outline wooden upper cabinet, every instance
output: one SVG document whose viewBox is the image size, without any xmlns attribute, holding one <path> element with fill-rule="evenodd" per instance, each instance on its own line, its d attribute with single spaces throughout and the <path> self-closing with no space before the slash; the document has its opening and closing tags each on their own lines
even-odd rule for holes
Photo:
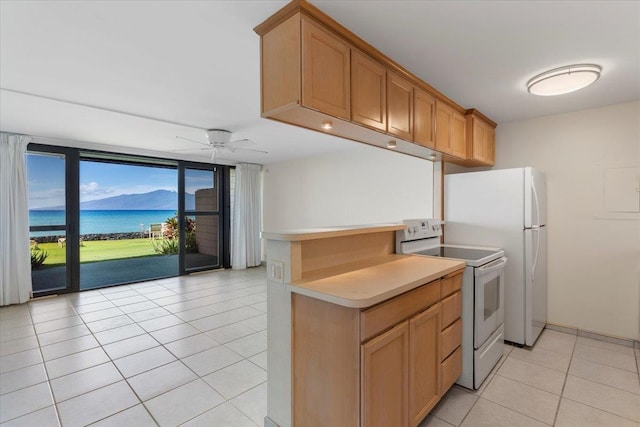
<svg viewBox="0 0 640 427">
<path fill-rule="evenodd" d="M 435 148 L 435 136 L 434 132 L 435 116 L 435 100 L 432 96 L 421 90 L 414 88 L 414 118 L 413 141 L 423 146 L 430 148 Z"/>
<path fill-rule="evenodd" d="M 486 142 L 486 162 L 488 165 L 495 166 L 495 128 L 490 127 L 488 131 Z"/>
<path fill-rule="evenodd" d="M 350 120 L 350 46 L 342 40 L 314 22 L 303 16 L 302 21 L 302 105 L 346 120 Z"/>
<path fill-rule="evenodd" d="M 413 317 L 409 322 L 410 351 L 409 356 L 409 426 L 414 427 L 418 426 L 439 400 L 440 396 L 439 391 L 440 361 L 440 341 L 441 331 L 440 314 L 441 304 L 436 304 L 429 309 Z"/>
<path fill-rule="evenodd" d="M 448 105 L 441 102 L 436 102 L 436 129 L 435 148 L 443 153 L 463 159 L 466 159 L 466 119 L 463 115 Z"/>
<path fill-rule="evenodd" d="M 371 59 L 367 56 L 355 50 L 351 50 L 351 89 L 352 93 L 351 102 L 351 121 L 385 132 L 387 125 L 387 85 L 386 68 Z"/>
<path fill-rule="evenodd" d="M 269 117 L 273 112 L 286 107 L 297 107 L 301 101 L 301 77 L 300 68 L 301 48 L 300 25 L 300 13 L 290 17 L 279 25 L 261 37 L 261 104 L 263 117 Z"/>
<path fill-rule="evenodd" d="M 407 80 L 391 72 L 387 72 L 387 106 L 388 120 L 387 132 L 390 134 L 406 140 L 413 140 L 413 85 Z"/>
<path fill-rule="evenodd" d="M 442 160 L 468 166 L 493 165 L 494 136 L 490 130 L 479 139 L 472 136 L 473 126 L 467 124 L 462 107 L 391 59 L 305 0 L 292 0 L 279 11 L 254 28 L 261 38 L 261 113 L 263 117 L 348 139 L 387 148 L 390 140 L 397 139 L 410 143 L 397 144 L 396 151 L 433 161 L 433 150 L 443 153 Z M 323 127 L 323 123 L 337 117 L 330 129 Z M 496 124 L 484 116 L 477 115 L 494 128 Z"/>
<path fill-rule="evenodd" d="M 471 110 L 466 114 L 467 136 L 467 158 L 470 164 L 479 166 L 484 165 L 494 166 L 495 162 L 495 123 L 491 122 L 486 119 L 476 110 Z"/>
<path fill-rule="evenodd" d="M 462 159 L 466 159 L 466 120 L 463 114 L 456 111 L 453 111 L 452 121 L 451 126 L 451 154 Z"/>
<path fill-rule="evenodd" d="M 485 125 L 479 121 L 469 117 L 470 121 L 470 126 L 471 138 L 470 142 L 471 147 L 470 156 L 471 159 L 476 160 L 483 162 L 486 160 L 487 156 L 486 150 L 487 148 L 485 141 L 487 140 L 486 130 L 487 130 Z"/>
<path fill-rule="evenodd" d="M 452 150 L 451 137 L 451 124 L 453 120 L 453 109 L 444 103 L 436 102 L 435 149 L 446 154 L 451 154 Z"/>
<path fill-rule="evenodd" d="M 361 348 L 362 379 L 361 384 L 361 425 L 369 427 L 408 427 L 407 405 L 408 393 L 409 330 L 408 321 L 404 321 L 389 331 L 363 344 Z"/>
</svg>

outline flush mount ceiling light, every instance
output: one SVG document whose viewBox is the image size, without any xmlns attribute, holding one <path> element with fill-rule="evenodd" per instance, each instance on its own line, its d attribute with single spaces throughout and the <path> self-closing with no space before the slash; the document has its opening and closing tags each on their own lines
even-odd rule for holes
<svg viewBox="0 0 640 427">
<path fill-rule="evenodd" d="M 593 64 L 580 64 L 576 65 L 571 65 L 554 69 L 538 75 L 529 80 L 527 84 L 528 92 L 535 95 L 544 96 L 551 96 L 564 94 L 579 90 L 592 84 L 600 77 L 601 67 Z"/>
<path fill-rule="evenodd" d="M 321 124 L 322 129 L 326 130 L 330 130 L 333 128 L 333 124 L 331 120 L 323 120 Z"/>
</svg>

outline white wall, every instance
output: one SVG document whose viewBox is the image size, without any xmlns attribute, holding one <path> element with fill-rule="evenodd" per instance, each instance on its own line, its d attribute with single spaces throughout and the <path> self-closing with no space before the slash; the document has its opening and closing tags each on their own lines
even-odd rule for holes
<svg viewBox="0 0 640 427">
<path fill-rule="evenodd" d="M 433 162 L 365 145 L 354 145 L 353 149 L 284 162 L 265 165 L 263 169 L 263 229 L 270 231 L 298 228 L 394 222 L 409 218 L 433 216 Z"/>
<path fill-rule="evenodd" d="M 553 323 L 624 338 L 640 339 L 640 226 L 637 214 L 609 214 L 604 210 L 604 168 L 627 167 L 638 167 L 640 160 L 640 101 L 595 109 L 504 124 L 497 127 L 496 169 L 527 166 L 533 166 L 547 173 L 548 189 L 548 320 Z"/>
</svg>

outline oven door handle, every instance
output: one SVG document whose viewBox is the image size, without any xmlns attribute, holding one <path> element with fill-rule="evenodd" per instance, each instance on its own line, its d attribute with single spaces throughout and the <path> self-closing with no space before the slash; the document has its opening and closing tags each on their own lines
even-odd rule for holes
<svg viewBox="0 0 640 427">
<path fill-rule="evenodd" d="M 481 276 L 493 272 L 497 270 L 504 269 L 508 259 L 505 256 L 499 259 L 483 266 L 475 269 L 475 276 Z"/>
</svg>

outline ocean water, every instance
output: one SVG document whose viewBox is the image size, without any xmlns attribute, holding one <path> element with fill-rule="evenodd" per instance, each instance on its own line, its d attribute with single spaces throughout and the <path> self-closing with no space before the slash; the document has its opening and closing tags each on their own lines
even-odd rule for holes
<svg viewBox="0 0 640 427">
<path fill-rule="evenodd" d="M 164 222 L 169 218 L 175 216 L 175 211 L 171 210 L 81 210 L 80 215 L 80 234 L 95 234 L 118 233 L 136 232 L 149 229 L 150 224 L 160 223 Z M 30 226 L 55 225 L 65 224 L 65 211 L 59 210 L 30 210 L 29 213 Z M 44 232 L 30 232 L 31 237 L 54 235 L 63 233 L 59 231 L 48 231 Z"/>
</svg>

